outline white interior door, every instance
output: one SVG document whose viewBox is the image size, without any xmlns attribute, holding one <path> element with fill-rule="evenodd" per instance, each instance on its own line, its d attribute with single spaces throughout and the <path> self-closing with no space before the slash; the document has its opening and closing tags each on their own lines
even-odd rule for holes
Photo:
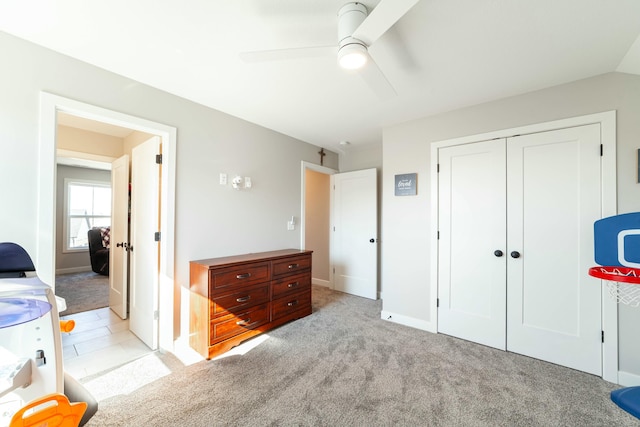
<svg viewBox="0 0 640 427">
<path fill-rule="evenodd" d="M 377 174 L 376 169 L 364 170 L 331 175 L 334 189 L 333 196 L 333 221 L 332 260 L 334 284 L 334 288 L 339 291 L 372 299 L 377 299 L 377 264 L 378 256 L 377 233 Z"/>
<path fill-rule="evenodd" d="M 593 223 L 601 217 L 600 151 L 600 126 L 595 124 L 555 131 L 510 138 L 507 145 L 508 251 L 521 254 L 518 258 L 508 257 L 508 321 L 507 350 L 519 353 L 598 375 L 602 375 L 601 342 L 601 288 L 591 284 L 587 271 L 593 263 Z"/>
<path fill-rule="evenodd" d="M 110 271 L 109 278 L 109 306 L 121 319 L 127 319 L 128 275 L 128 253 L 124 244 L 128 245 L 129 239 L 129 156 L 125 155 L 112 163 L 111 176 L 112 200 L 111 240 L 109 254 Z"/>
<path fill-rule="evenodd" d="M 505 190 L 505 140 L 481 142 L 438 149 L 439 224 L 438 258 L 438 331 L 444 333 L 504 350 L 506 343 L 506 285 L 505 262 L 506 241 L 505 232 L 506 211 Z"/>
<path fill-rule="evenodd" d="M 155 241 L 154 236 L 159 230 L 160 220 L 159 216 L 160 178 L 161 174 L 160 165 L 156 163 L 156 156 L 161 150 L 160 137 L 154 137 L 132 149 L 131 204 L 131 269 L 130 304 L 130 330 L 152 349 L 156 349 L 158 345 L 158 285 L 159 263 L 159 242 Z"/>
</svg>

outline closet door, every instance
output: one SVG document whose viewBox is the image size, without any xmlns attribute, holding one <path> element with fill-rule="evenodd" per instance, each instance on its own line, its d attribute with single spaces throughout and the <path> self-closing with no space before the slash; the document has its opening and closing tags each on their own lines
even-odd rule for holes
<svg viewBox="0 0 640 427">
<path fill-rule="evenodd" d="M 593 263 L 593 223 L 601 217 L 600 144 L 600 125 L 590 125 L 511 138 L 507 142 L 507 245 L 508 249 L 507 278 L 507 350 L 598 375 L 602 374 L 601 343 L 601 288 L 589 284 L 588 269 Z"/>
<path fill-rule="evenodd" d="M 470 144 L 441 148 L 438 152 L 439 171 L 438 178 L 439 195 L 438 286 L 438 328 L 440 332 L 505 350 L 506 332 L 506 282 L 505 269 L 506 257 L 505 224 L 506 220 L 505 181 L 505 141 L 492 140 Z"/>
</svg>

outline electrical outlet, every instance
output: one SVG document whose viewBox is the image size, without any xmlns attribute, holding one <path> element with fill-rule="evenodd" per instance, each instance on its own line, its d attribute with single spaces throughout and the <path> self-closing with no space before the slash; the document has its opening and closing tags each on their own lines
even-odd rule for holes
<svg viewBox="0 0 640 427">
<path fill-rule="evenodd" d="M 287 230 L 289 230 L 290 231 L 295 229 L 295 223 L 291 222 L 293 221 L 288 221 L 287 224 Z"/>
<path fill-rule="evenodd" d="M 223 173 L 220 173 L 219 177 L 219 181 L 220 185 L 227 185 L 227 174 Z"/>
</svg>

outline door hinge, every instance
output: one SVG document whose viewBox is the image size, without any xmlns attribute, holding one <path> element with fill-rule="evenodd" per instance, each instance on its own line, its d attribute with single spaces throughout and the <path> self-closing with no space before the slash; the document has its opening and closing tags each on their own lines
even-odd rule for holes
<svg viewBox="0 0 640 427">
<path fill-rule="evenodd" d="M 437 173 L 441 172 L 440 171 L 440 166 L 438 162 L 437 167 Z"/>
<path fill-rule="evenodd" d="M 154 241 L 159 242 L 161 239 L 161 232 L 155 232 L 154 235 Z"/>
<path fill-rule="evenodd" d="M 440 237 L 440 233 L 441 232 L 437 231 L 437 238 L 439 241 Z"/>
<path fill-rule="evenodd" d="M 154 320 L 158 320 L 159 318 L 159 314 L 158 310 L 156 310 L 153 312 Z"/>
<path fill-rule="evenodd" d="M 604 331 L 601 331 L 601 342 L 604 343 Z"/>
<path fill-rule="evenodd" d="M 600 155 L 602 158 L 603 154 L 603 144 L 600 144 Z"/>
<path fill-rule="evenodd" d="M 162 154 L 158 154 L 155 156 L 155 160 L 156 164 L 162 164 Z"/>
<path fill-rule="evenodd" d="M 437 298 L 437 305 L 436 305 L 438 309 L 439 307 L 439 298 Z"/>
</svg>

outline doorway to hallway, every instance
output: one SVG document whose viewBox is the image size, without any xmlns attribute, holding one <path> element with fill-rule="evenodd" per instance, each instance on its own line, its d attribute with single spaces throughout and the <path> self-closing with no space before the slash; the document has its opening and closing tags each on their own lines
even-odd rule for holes
<svg viewBox="0 0 640 427">
<path fill-rule="evenodd" d="M 173 323 L 174 293 L 173 271 L 174 267 L 174 227 L 173 223 L 175 200 L 174 192 L 175 184 L 175 175 L 176 129 L 165 125 L 42 92 L 41 97 L 41 133 L 39 143 L 39 159 L 41 167 L 39 172 L 39 200 L 41 208 L 38 217 L 39 232 L 38 237 L 37 263 L 39 267 L 39 274 L 43 281 L 54 284 L 55 260 L 55 232 L 54 223 L 55 192 L 51 183 L 55 174 L 57 112 L 64 112 L 80 117 L 114 125 L 126 127 L 142 132 L 158 135 L 163 143 L 163 160 L 161 198 L 159 209 L 161 213 L 160 233 L 163 237 L 159 244 L 158 293 L 158 310 L 153 316 L 158 325 L 158 346 L 169 351 L 173 350 L 174 327 Z"/>
</svg>

